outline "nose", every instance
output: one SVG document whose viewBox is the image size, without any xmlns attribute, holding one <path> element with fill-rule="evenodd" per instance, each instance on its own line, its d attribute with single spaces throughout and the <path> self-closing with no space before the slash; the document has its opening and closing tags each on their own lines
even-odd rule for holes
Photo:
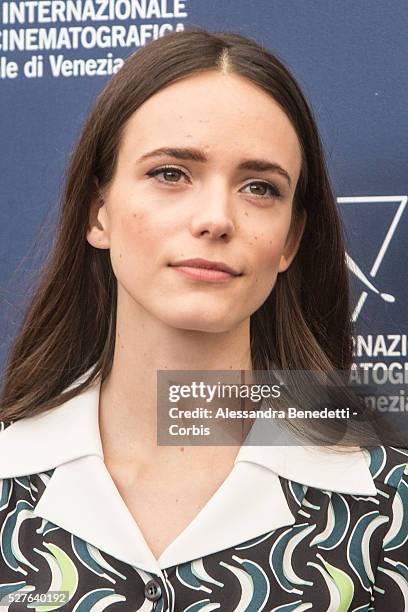
<svg viewBox="0 0 408 612">
<path fill-rule="evenodd" d="M 194 204 L 194 214 L 191 221 L 191 232 L 196 237 L 206 236 L 211 239 L 228 239 L 235 233 L 235 227 L 233 205 L 233 198 L 227 185 L 221 181 L 215 181 L 210 185 L 201 189 L 199 194 L 196 194 L 196 200 Z"/>
</svg>

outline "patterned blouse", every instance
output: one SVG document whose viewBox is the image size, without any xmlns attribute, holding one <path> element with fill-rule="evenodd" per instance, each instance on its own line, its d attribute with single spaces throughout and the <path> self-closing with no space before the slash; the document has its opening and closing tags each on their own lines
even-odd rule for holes
<svg viewBox="0 0 408 612">
<path fill-rule="evenodd" d="M 342 493 L 306 485 L 278 474 L 279 482 L 293 522 L 268 530 L 230 546 L 221 543 L 218 550 L 176 563 L 156 565 L 133 564 L 108 544 L 98 547 L 92 531 L 96 527 L 87 523 L 85 504 L 88 489 L 79 489 L 68 475 L 58 494 L 60 507 L 71 507 L 67 520 L 57 513 L 50 515 L 35 509 L 47 489 L 58 486 L 57 467 L 25 474 L 18 461 L 18 447 L 13 446 L 16 475 L 7 477 L 1 467 L 11 455 L 7 445 L 7 431 L 13 424 L 0 422 L 0 498 L 0 595 L 6 611 L 15 612 L 25 610 L 67 610 L 77 612 L 137 612 L 209 612 L 216 609 L 225 612 L 301 612 L 306 611 L 403 612 L 408 610 L 408 449 L 381 446 L 364 449 L 376 493 L 365 495 Z M 119 542 L 122 520 L 120 514 L 111 516 L 106 542 Z M 68 521 L 75 513 L 75 506 L 85 513 L 83 531 Z M 97 524 L 104 511 L 102 500 L 98 499 L 92 522 Z M 234 521 L 234 516 L 218 516 L 221 526 Z M 31 461 L 37 468 L 43 459 L 33 455 Z M 67 455 L 64 468 L 76 462 Z M 86 459 L 99 460 L 99 456 L 88 452 Z M 246 509 L 237 507 L 236 514 L 244 513 Z M 38 456 L 45 449 L 38 447 Z M 44 423 L 51 418 L 47 413 Z"/>
</svg>

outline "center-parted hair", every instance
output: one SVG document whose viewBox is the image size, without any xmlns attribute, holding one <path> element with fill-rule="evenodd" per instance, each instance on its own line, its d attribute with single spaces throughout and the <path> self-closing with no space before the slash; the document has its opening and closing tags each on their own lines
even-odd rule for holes
<svg viewBox="0 0 408 612">
<path fill-rule="evenodd" d="M 103 381 L 111 370 L 114 352 L 117 285 L 111 264 L 109 251 L 93 248 L 86 239 L 91 202 L 95 197 L 95 177 L 102 191 L 114 177 L 120 143 L 127 121 L 148 98 L 168 85 L 203 71 L 213 70 L 240 75 L 267 93 L 278 103 L 297 133 L 302 153 L 302 166 L 294 197 L 291 229 L 295 227 L 303 208 L 307 214 L 306 225 L 296 257 L 286 271 L 278 274 L 275 286 L 262 306 L 252 314 L 250 324 L 252 365 L 254 370 L 282 369 L 327 371 L 334 369 L 349 371 L 352 361 L 352 335 L 348 272 L 346 265 L 343 230 L 327 171 L 321 142 L 312 112 L 293 76 L 278 58 L 256 42 L 238 34 L 227 32 L 212 33 L 194 28 L 181 32 L 171 33 L 149 43 L 132 54 L 99 94 L 70 157 L 59 205 L 59 215 L 54 243 L 33 291 L 5 369 L 0 419 L 15 420 L 52 408 L 79 393 L 100 374 Z M 85 382 L 65 394 L 61 392 L 91 368 L 92 372 Z M 316 424 L 303 430 L 305 438 L 314 439 Z"/>
</svg>

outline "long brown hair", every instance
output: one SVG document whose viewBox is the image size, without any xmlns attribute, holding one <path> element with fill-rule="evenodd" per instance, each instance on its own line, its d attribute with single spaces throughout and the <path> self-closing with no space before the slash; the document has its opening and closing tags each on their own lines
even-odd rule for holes
<svg viewBox="0 0 408 612">
<path fill-rule="evenodd" d="M 343 231 L 327 172 L 321 142 L 312 112 L 294 78 L 280 60 L 255 42 L 235 33 L 210 33 L 197 27 L 183 32 L 172 33 L 151 42 L 130 56 L 101 92 L 84 125 L 77 143 L 71 155 L 59 205 L 59 219 L 54 243 L 24 316 L 5 368 L 0 418 L 12 421 L 50 409 L 80 393 L 99 375 L 104 381 L 111 369 L 114 351 L 117 289 L 108 251 L 94 248 L 86 240 L 91 200 L 95 195 L 94 179 L 97 178 L 101 189 L 107 186 L 114 176 L 119 146 L 127 120 L 152 95 L 167 85 L 203 70 L 226 70 L 246 78 L 274 98 L 289 118 L 297 133 L 302 151 L 302 167 L 294 198 L 292 226 L 304 208 L 307 213 L 307 222 L 297 255 L 287 271 L 278 275 L 276 285 L 265 302 L 250 318 L 252 364 L 255 371 L 272 368 L 303 370 L 349 370 L 352 360 L 352 344 L 348 273 L 346 266 Z M 65 389 L 87 372 L 82 383 L 65 393 Z M 314 432 L 308 427 L 302 432 L 307 439 L 314 440 Z"/>
</svg>

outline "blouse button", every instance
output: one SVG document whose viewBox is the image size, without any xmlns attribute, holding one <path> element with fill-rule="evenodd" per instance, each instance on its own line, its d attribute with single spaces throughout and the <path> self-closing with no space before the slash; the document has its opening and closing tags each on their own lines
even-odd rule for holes
<svg viewBox="0 0 408 612">
<path fill-rule="evenodd" d="M 160 598 L 162 593 L 160 585 L 156 580 L 153 579 L 151 580 L 145 584 L 145 588 L 144 593 L 145 593 L 145 597 L 151 601 L 156 601 Z"/>
</svg>

